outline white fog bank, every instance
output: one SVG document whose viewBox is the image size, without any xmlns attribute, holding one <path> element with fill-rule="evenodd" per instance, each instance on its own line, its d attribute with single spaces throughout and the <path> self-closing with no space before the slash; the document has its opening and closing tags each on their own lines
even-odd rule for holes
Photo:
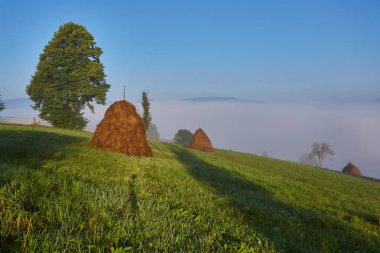
<svg viewBox="0 0 380 253">
<path fill-rule="evenodd" d="M 265 151 L 272 157 L 299 162 L 301 154 L 310 152 L 313 142 L 329 142 L 336 153 L 332 161 L 326 160 L 324 167 L 340 171 L 349 161 L 357 165 L 365 176 L 380 178 L 380 104 L 296 104 L 272 103 L 197 103 L 175 102 L 152 102 L 152 110 L 153 122 L 157 125 L 162 138 L 171 140 L 178 129 L 185 128 L 194 131 L 199 127 L 204 129 L 216 147 L 261 155 Z"/>
<path fill-rule="evenodd" d="M 365 176 L 380 178 L 380 103 L 282 103 L 206 102 L 160 101 L 151 101 L 152 120 L 157 126 L 162 139 L 171 140 L 177 131 L 182 128 L 188 129 L 193 132 L 199 127 L 203 128 L 210 138 L 215 147 L 257 154 L 261 155 L 265 151 L 269 156 L 292 161 L 299 162 L 302 154 L 310 152 L 313 142 L 328 142 L 337 153 L 332 160 L 325 160 L 324 167 L 340 171 L 350 161 L 359 167 Z M 18 103 L 9 104 L 6 110 L 0 113 L 0 117 L 32 117 L 38 114 L 30 109 L 28 101 L 22 104 Z M 106 108 L 105 106 L 95 106 L 96 115 L 86 111 L 86 117 L 90 120 L 88 128 L 93 131 L 102 118 Z M 140 112 L 142 111 L 140 103 L 134 102 Z"/>
</svg>

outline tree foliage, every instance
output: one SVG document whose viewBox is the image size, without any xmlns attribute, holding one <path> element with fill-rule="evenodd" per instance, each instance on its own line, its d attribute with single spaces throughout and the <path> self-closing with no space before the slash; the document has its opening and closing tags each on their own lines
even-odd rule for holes
<svg viewBox="0 0 380 253">
<path fill-rule="evenodd" d="M 1 98 L 1 94 L 0 97 L 0 111 L 4 111 L 2 110 L 6 109 L 5 105 L 2 101 Z"/>
<path fill-rule="evenodd" d="M 316 159 L 319 167 L 322 167 L 322 164 L 326 157 L 335 155 L 335 151 L 330 147 L 329 143 L 323 142 L 319 142 L 321 143 L 314 143 L 312 146 L 312 150 L 309 154 L 308 156 L 308 160 L 311 160 Z"/>
<path fill-rule="evenodd" d="M 180 129 L 175 135 L 174 140 L 175 142 L 184 146 L 189 146 L 191 142 L 193 137 L 193 133 L 190 131 L 186 129 Z"/>
<path fill-rule="evenodd" d="M 106 83 L 104 70 L 104 66 L 100 61 L 100 57 L 102 53 L 102 49 L 97 46 L 91 33 L 88 32 L 84 26 L 70 22 L 60 26 L 57 32 L 55 32 L 53 38 L 48 42 L 39 58 L 39 62 L 37 66 L 36 71 L 26 89 L 27 93 L 34 103 L 33 108 L 39 111 L 39 117 L 59 127 L 77 129 L 83 129 L 87 123 L 82 111 L 86 106 L 93 112 L 94 109 L 93 102 L 104 105 L 106 101 L 106 93 L 109 89 L 110 85 Z"/>
<path fill-rule="evenodd" d="M 150 123 L 152 119 L 151 115 L 149 109 L 150 111 L 150 103 L 148 97 L 148 92 L 144 91 L 142 93 L 142 98 L 143 116 L 143 120 L 146 131 L 147 130 L 149 129 Z"/>
</svg>

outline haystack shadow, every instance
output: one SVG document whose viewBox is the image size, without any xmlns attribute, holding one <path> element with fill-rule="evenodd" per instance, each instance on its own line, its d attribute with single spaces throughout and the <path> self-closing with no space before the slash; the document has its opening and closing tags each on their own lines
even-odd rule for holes
<svg viewBox="0 0 380 253">
<path fill-rule="evenodd" d="M 194 152 L 181 148 L 172 146 L 170 149 L 175 155 L 178 161 L 184 165 L 188 173 L 194 178 L 212 188 L 217 195 L 229 200 L 229 204 L 236 212 L 233 218 L 237 220 L 244 219 L 244 223 L 248 224 L 251 228 L 265 236 L 271 242 L 273 242 L 277 250 L 288 252 L 303 252 L 306 248 L 311 252 L 330 251 L 361 251 L 376 252 L 380 247 L 380 242 L 373 235 L 371 238 L 359 231 L 351 232 L 356 229 L 349 224 L 344 224 L 333 217 L 328 215 L 318 214 L 311 210 L 300 207 L 278 200 L 269 192 L 260 185 L 246 179 L 237 172 L 230 172 L 223 168 L 202 160 L 196 156 Z M 319 231 L 326 231 L 326 236 L 321 234 Z M 302 250 L 299 245 L 303 245 Z"/>
</svg>

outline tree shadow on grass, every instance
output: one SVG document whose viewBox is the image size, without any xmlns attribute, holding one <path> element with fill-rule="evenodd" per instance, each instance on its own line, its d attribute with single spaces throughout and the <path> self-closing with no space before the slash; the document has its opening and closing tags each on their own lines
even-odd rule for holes
<svg viewBox="0 0 380 253">
<path fill-rule="evenodd" d="M 52 132 L 40 131 L 37 129 L 29 130 L 0 130 L 0 192 L 5 186 L 14 181 L 17 173 L 22 170 L 22 177 L 30 178 L 49 160 L 54 159 L 59 160 L 71 155 L 66 149 L 67 145 L 84 140 L 84 138 L 66 135 Z M 19 229 L 23 230 L 27 229 L 22 225 L 26 218 L 26 211 L 30 214 L 37 213 L 38 209 L 35 203 L 35 198 L 27 195 L 20 197 L 19 206 L 12 211 L 17 212 L 20 208 L 24 210 L 24 214 L 23 222 L 20 222 Z M 14 249 L 19 249 L 17 239 L 16 231 L 12 231 L 8 234 L 0 235 L 0 252 L 5 252 L 18 251 Z M 10 215 L 6 208 L 12 208 L 6 205 L 4 210 L 0 206 L 0 219 L 3 214 Z M 0 202 L 7 203 L 7 196 L 0 196 Z M 11 223 L 14 217 L 9 218 Z"/>
<path fill-rule="evenodd" d="M 47 160 L 54 158 L 61 159 L 68 155 L 62 152 L 59 157 L 54 157 L 69 144 L 84 140 L 84 138 L 66 135 L 57 133 L 34 130 L 20 130 L 16 131 L 4 130 L 0 130 L 0 165 L 23 165 L 28 168 L 32 169 L 36 169 Z"/>
<path fill-rule="evenodd" d="M 183 164 L 190 175 L 200 182 L 212 188 L 218 196 L 228 199 L 230 207 L 237 211 L 234 218 L 239 222 L 242 220 L 254 230 L 264 235 L 270 241 L 274 243 L 277 250 L 288 252 L 378 252 L 380 248 L 380 240 L 374 236 L 370 236 L 358 230 L 351 225 L 340 220 L 333 216 L 314 212 L 314 211 L 295 206 L 277 199 L 269 192 L 261 186 L 244 178 L 240 175 L 200 159 L 192 152 L 183 148 L 175 147 L 171 147 L 171 151 L 175 154 L 176 158 Z"/>
</svg>

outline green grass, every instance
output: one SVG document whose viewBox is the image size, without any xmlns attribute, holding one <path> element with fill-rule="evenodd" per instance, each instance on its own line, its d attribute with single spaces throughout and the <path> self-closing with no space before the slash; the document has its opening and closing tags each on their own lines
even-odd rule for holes
<svg viewBox="0 0 380 253">
<path fill-rule="evenodd" d="M 380 185 L 378 181 L 359 178 L 289 162 L 223 150 L 210 154 L 193 151 L 171 144 L 153 143 L 155 158 L 136 158 L 117 153 L 100 151 L 88 146 L 91 135 L 85 132 L 48 128 L 0 124 L 0 252 L 213 252 L 380 252 Z"/>
</svg>

